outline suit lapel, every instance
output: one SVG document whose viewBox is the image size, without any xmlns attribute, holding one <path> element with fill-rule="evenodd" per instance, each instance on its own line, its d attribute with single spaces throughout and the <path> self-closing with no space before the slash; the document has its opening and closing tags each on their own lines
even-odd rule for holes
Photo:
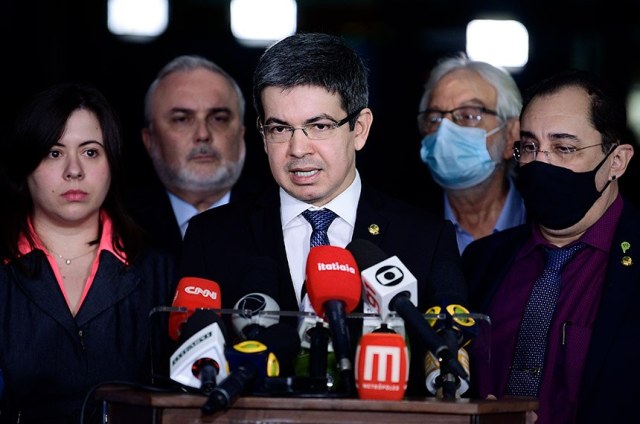
<svg viewBox="0 0 640 424">
<path fill-rule="evenodd" d="M 595 384 L 599 380 L 598 376 L 603 366 L 608 362 L 616 359 L 607 356 L 614 339 L 621 338 L 617 333 L 617 329 L 622 328 L 621 321 L 625 316 L 634 316 L 627 311 L 631 308 L 632 295 L 640 280 L 640 229 L 638 225 L 638 215 L 633 213 L 629 208 L 625 207 L 617 227 L 610 253 L 603 293 L 593 330 L 587 360 L 583 374 L 582 393 L 581 398 L 595 388 Z M 630 247 L 624 254 L 621 245 L 624 241 L 629 243 Z M 634 262 L 630 265 L 623 265 L 629 262 L 625 256 Z"/>
<path fill-rule="evenodd" d="M 266 196 L 261 199 L 255 212 L 251 214 L 250 222 L 253 238 L 252 243 L 258 253 L 259 256 L 270 257 L 276 261 L 278 270 L 278 278 L 279 284 L 277 296 L 279 300 L 281 310 L 298 310 L 299 306 L 298 307 L 285 249 L 280 214 L 280 202 L 277 190 L 269 190 Z"/>
<path fill-rule="evenodd" d="M 77 325 L 83 325 L 121 300 L 126 297 L 140 284 L 140 279 L 134 272 L 125 272 L 123 263 L 110 253 L 102 251 L 100 258 L 100 265 L 88 294 L 76 316 Z"/>
</svg>

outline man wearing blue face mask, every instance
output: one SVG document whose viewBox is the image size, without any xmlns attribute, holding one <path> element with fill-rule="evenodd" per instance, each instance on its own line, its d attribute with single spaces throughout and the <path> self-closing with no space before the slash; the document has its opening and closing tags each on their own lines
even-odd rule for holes
<svg viewBox="0 0 640 424">
<path fill-rule="evenodd" d="M 456 57 L 445 58 L 432 70 L 422 97 L 418 119 L 419 129 L 423 137 L 420 153 L 422 161 L 428 166 L 434 181 L 444 190 L 443 216 L 452 221 L 455 225 L 459 250 L 461 254 L 468 244 L 476 239 L 523 223 L 526 217 L 524 204 L 512 180 L 512 143 L 518 138 L 519 126 L 518 117 L 521 106 L 521 95 L 513 78 L 505 71 L 484 62 L 473 61 L 462 54 Z"/>
<path fill-rule="evenodd" d="M 517 181 L 531 222 L 472 242 L 463 254 L 464 271 L 470 288 L 472 310 L 491 316 L 491 355 L 488 361 L 472 360 L 473 383 L 480 397 L 532 396 L 539 399 L 538 424 L 627 422 L 640 396 L 640 385 L 635 383 L 637 351 L 633 348 L 640 336 L 637 316 L 640 305 L 640 213 L 620 193 L 619 180 L 626 172 L 634 153 L 633 147 L 625 141 L 626 113 L 623 101 L 606 89 L 602 81 L 585 72 L 571 71 L 555 75 L 535 86 L 525 98 L 520 121 L 520 141 L 515 144 L 513 153 L 519 167 Z"/>
</svg>

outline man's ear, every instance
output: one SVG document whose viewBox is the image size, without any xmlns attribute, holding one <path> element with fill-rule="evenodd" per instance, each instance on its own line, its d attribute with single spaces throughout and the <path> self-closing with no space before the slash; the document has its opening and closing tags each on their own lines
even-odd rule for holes
<svg viewBox="0 0 640 424">
<path fill-rule="evenodd" d="M 634 154 L 634 147 L 630 144 L 623 144 L 616 146 L 611 155 L 611 165 L 609 171 L 609 180 L 613 180 L 618 179 L 625 173 L 628 165 L 630 161 Z"/>
<path fill-rule="evenodd" d="M 354 139 L 354 143 L 356 151 L 358 151 L 362 149 L 366 143 L 373 119 L 372 111 L 368 108 L 364 108 L 360 113 L 355 123 L 354 132 L 355 134 Z"/>
<path fill-rule="evenodd" d="M 520 123 L 519 118 L 512 118 L 507 121 L 506 126 L 507 141 L 503 152 L 503 159 L 507 161 L 513 158 L 513 146 L 514 142 L 520 139 Z"/>
<path fill-rule="evenodd" d="M 147 152 L 149 152 L 151 147 L 151 142 L 152 144 L 150 130 L 148 127 L 144 127 L 141 131 L 141 138 Z"/>
</svg>

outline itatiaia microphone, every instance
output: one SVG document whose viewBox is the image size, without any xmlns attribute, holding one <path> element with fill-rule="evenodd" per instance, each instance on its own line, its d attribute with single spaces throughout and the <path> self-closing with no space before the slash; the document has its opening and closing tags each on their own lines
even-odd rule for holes
<svg viewBox="0 0 640 424">
<path fill-rule="evenodd" d="M 186 312 L 172 311 L 169 316 L 169 334 L 172 339 L 177 341 L 180 336 L 181 327 L 195 310 L 202 308 L 217 309 L 221 309 L 220 287 L 216 282 L 207 279 L 195 277 L 183 277 L 179 282 L 175 292 L 172 307 L 177 308 L 185 308 Z"/>
<path fill-rule="evenodd" d="M 397 256 L 388 257 L 380 248 L 370 241 L 362 239 L 351 240 L 346 248 L 353 254 L 361 271 L 363 290 L 366 302 L 385 320 L 391 311 L 395 311 L 404 319 L 406 324 L 415 329 L 426 347 L 442 362 L 446 363 L 455 374 L 466 381 L 468 375 L 444 340 L 429 326 L 424 317 L 417 307 L 417 280 Z"/>
<path fill-rule="evenodd" d="M 231 371 L 228 377 L 219 383 L 209 395 L 207 400 L 201 409 L 204 414 L 209 415 L 221 410 L 227 409 L 234 400 L 243 393 L 254 391 L 260 391 L 265 379 L 279 376 L 283 368 L 291 368 L 293 360 L 298 351 L 300 343 L 299 337 L 296 329 L 285 323 L 278 323 L 268 327 L 261 329 L 255 340 L 248 340 L 238 343 L 226 351 Z"/>
<path fill-rule="evenodd" d="M 360 301 L 361 293 L 361 286 L 356 261 L 348 250 L 336 246 L 324 245 L 311 248 L 306 265 L 306 277 L 309 300 L 317 314 L 324 317 L 328 321 L 335 355 L 343 386 L 347 394 L 355 394 L 355 381 L 351 356 L 351 345 L 349 331 L 346 319 L 346 314 L 354 310 Z"/>
</svg>

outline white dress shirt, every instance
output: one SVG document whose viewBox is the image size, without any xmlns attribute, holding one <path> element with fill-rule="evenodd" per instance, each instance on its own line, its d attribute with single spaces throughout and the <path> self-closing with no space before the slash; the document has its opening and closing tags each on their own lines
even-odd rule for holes
<svg viewBox="0 0 640 424">
<path fill-rule="evenodd" d="M 344 248 L 352 239 L 361 189 L 361 181 L 357 171 L 354 181 L 346 190 L 330 202 L 320 208 L 314 206 L 296 199 L 289 195 L 281 187 L 280 192 L 281 209 L 280 213 L 287 258 L 296 295 L 301 310 L 308 311 L 313 311 L 307 296 L 303 305 L 301 298 L 301 292 L 305 277 L 306 262 L 310 249 L 310 238 L 312 231 L 311 224 L 300 214 L 307 209 L 316 210 L 324 208 L 329 209 L 339 216 L 331 224 L 328 230 L 328 237 L 331 245 Z"/>
</svg>

